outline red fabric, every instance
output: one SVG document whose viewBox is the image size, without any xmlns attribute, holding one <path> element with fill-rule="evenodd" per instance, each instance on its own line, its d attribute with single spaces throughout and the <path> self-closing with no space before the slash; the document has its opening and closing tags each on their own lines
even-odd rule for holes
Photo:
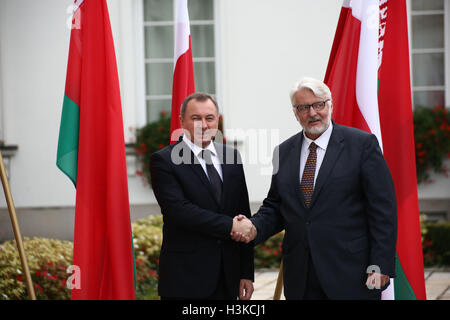
<svg viewBox="0 0 450 320">
<path fill-rule="evenodd" d="M 191 42 L 191 38 L 189 35 L 189 49 L 178 58 L 174 71 L 173 81 L 172 96 L 171 126 L 171 144 L 177 142 L 179 135 L 173 137 L 172 133 L 176 130 L 182 128 L 179 120 L 181 105 L 186 97 L 195 92 L 195 88 Z"/>
<path fill-rule="evenodd" d="M 132 244 L 123 127 L 119 83 L 113 42 L 106 0 L 85 0 L 81 5 L 81 30 L 72 30 L 66 90 L 74 92 L 79 88 L 79 98 L 80 118 L 76 201 L 73 264 L 81 268 L 81 289 L 72 289 L 72 299 L 134 299 L 134 274 Z M 81 51 L 76 52 L 77 45 L 81 45 Z M 76 102 L 72 94 L 67 92 L 68 96 Z"/>
<path fill-rule="evenodd" d="M 379 106 L 384 155 L 391 171 L 395 185 L 398 208 L 398 229 L 397 252 L 401 265 L 417 299 L 426 299 L 423 260 L 418 203 L 412 107 L 411 99 L 408 33 L 405 1 L 396 0 L 387 2 L 387 14 L 386 29 L 384 40 L 382 62 L 379 72 Z"/>
<path fill-rule="evenodd" d="M 379 89 L 378 98 L 381 130 L 384 154 L 394 181 L 398 208 L 398 228 L 397 253 L 404 272 L 414 292 L 417 299 L 426 299 L 418 204 L 413 128 L 411 99 L 408 36 L 405 2 L 400 0 L 387 2 L 388 11 L 383 46 L 382 64 L 379 70 Z M 333 95 L 334 106 L 333 117 L 336 122 L 365 130 L 370 131 L 356 103 L 356 68 L 358 56 L 360 22 L 351 15 L 351 8 L 342 8 L 326 74 L 325 81 L 330 87 Z M 385 3 L 382 8 L 386 7 Z"/>
<path fill-rule="evenodd" d="M 332 47 L 329 60 L 329 64 L 328 64 L 324 81 L 326 83 L 328 83 L 330 76 L 331 71 L 334 65 L 333 63 L 330 63 L 335 61 L 337 52 L 340 46 L 340 42 L 344 31 L 347 20 L 349 15 L 351 15 L 351 10 L 348 8 L 342 7 L 341 10 L 338 22 Z"/>
<path fill-rule="evenodd" d="M 356 98 L 356 77 L 360 34 L 361 22 L 352 16 L 350 8 L 342 8 L 336 34 L 334 40 L 326 75 L 324 82 L 328 85 L 332 93 L 333 101 L 333 112 L 332 117 L 338 123 L 343 125 L 355 127 L 370 132 L 370 130 L 358 106 Z"/>
</svg>

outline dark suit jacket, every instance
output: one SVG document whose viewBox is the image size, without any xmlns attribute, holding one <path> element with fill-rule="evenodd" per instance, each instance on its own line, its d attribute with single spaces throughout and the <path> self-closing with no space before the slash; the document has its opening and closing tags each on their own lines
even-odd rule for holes
<svg viewBox="0 0 450 320">
<path fill-rule="evenodd" d="M 395 191 L 390 173 L 375 136 L 360 130 L 339 125 L 333 122 L 333 129 L 323 162 L 317 177 L 310 208 L 306 209 L 300 189 L 300 155 L 304 132 L 295 135 L 284 142 L 275 149 L 274 158 L 274 170 L 279 154 L 279 163 L 278 172 L 274 172 L 268 194 L 258 212 L 252 219 L 258 233 L 255 243 L 259 243 L 285 228 L 285 235 L 282 247 L 284 266 L 284 291 L 287 299 L 302 299 L 307 275 L 306 265 L 308 254 L 311 255 L 320 284 L 330 299 L 380 299 L 381 290 L 369 290 L 365 285 L 367 278 L 366 270 L 371 265 L 378 265 L 381 273 L 394 277 L 397 224 Z"/>
<path fill-rule="evenodd" d="M 151 179 L 154 193 L 160 206 L 164 221 L 163 230 L 163 239 L 160 257 L 158 295 L 169 297 L 204 298 L 212 294 L 216 286 L 222 266 L 225 273 L 228 289 L 231 295 L 238 296 L 240 279 L 254 280 L 253 246 L 232 241 L 230 235 L 233 217 L 238 214 L 243 214 L 250 218 L 250 211 L 248 195 L 244 173 L 238 151 L 222 144 L 214 143 L 219 157 L 228 161 L 222 165 L 223 181 L 222 201 L 218 204 L 213 195 L 208 178 L 192 151 L 182 140 L 153 154 L 150 160 Z"/>
</svg>

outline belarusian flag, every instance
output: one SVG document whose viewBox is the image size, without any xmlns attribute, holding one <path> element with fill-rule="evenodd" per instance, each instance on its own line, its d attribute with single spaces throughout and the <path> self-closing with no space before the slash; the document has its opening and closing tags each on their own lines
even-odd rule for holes
<svg viewBox="0 0 450 320">
<path fill-rule="evenodd" d="M 119 83 L 113 42 L 106 0 L 75 0 L 74 18 L 71 33 L 66 83 L 57 155 L 57 166 L 72 180 L 76 187 L 75 223 L 73 264 L 80 268 L 80 278 L 81 288 L 72 288 L 72 299 L 134 299 L 134 274 L 131 229 L 125 156 L 125 149 Z"/>
<path fill-rule="evenodd" d="M 408 36 L 405 0 L 344 0 L 325 78 L 325 82 L 329 85 L 333 95 L 333 118 L 338 123 L 359 128 L 375 134 L 379 141 L 393 178 L 396 192 L 398 215 L 398 230 L 396 272 L 397 278 L 391 281 L 391 286 L 383 292 L 383 299 L 426 299 L 417 189 L 415 160 L 408 46 Z"/>
<path fill-rule="evenodd" d="M 187 0 L 176 0 L 175 31 L 174 62 L 174 69 L 172 93 L 171 129 L 171 144 L 177 141 L 181 131 L 174 132 L 181 127 L 179 119 L 181 106 L 182 103 L 186 97 L 195 92 L 195 88 L 192 53 L 189 21 Z"/>
</svg>

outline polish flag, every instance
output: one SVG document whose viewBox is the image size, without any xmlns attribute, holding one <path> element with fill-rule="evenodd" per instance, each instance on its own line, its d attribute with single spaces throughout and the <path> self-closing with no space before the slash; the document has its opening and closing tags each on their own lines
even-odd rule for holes
<svg viewBox="0 0 450 320">
<path fill-rule="evenodd" d="M 382 299 L 426 299 L 418 203 L 410 80 L 408 35 L 405 0 L 344 0 L 326 73 L 325 80 L 333 93 L 333 118 L 338 123 L 362 129 L 376 135 L 382 149 L 394 181 L 397 203 L 398 224 L 396 270 L 397 278 L 391 280 L 391 284 L 382 294 Z"/>
<path fill-rule="evenodd" d="M 186 97 L 195 92 L 192 52 L 189 21 L 187 0 L 176 0 L 175 33 L 174 60 L 174 69 L 172 95 L 171 128 L 171 144 L 177 141 L 182 131 L 180 130 L 181 126 L 179 120 L 181 104 Z"/>
</svg>

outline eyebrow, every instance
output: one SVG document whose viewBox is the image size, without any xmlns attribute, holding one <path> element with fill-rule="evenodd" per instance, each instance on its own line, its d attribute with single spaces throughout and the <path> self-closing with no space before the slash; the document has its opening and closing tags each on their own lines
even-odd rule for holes
<svg viewBox="0 0 450 320">
<path fill-rule="evenodd" d="M 190 118 L 195 117 L 200 117 L 202 116 L 198 114 L 194 114 L 190 116 L 192 117 Z M 207 117 L 212 117 L 210 116 L 214 117 L 217 115 L 212 114 L 208 114 L 204 116 Z"/>
</svg>

